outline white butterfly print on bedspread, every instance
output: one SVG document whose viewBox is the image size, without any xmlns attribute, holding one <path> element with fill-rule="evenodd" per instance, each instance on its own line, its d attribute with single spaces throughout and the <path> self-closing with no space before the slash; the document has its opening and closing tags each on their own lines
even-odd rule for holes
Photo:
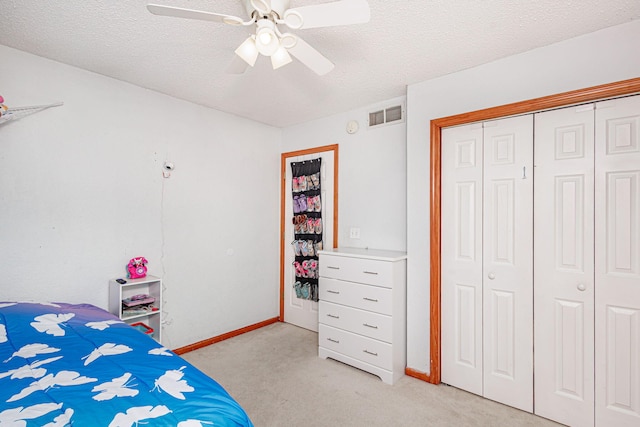
<svg viewBox="0 0 640 427">
<path fill-rule="evenodd" d="M 115 324 L 124 323 L 124 322 L 116 320 L 103 320 L 105 321 L 101 321 L 89 322 L 85 324 L 85 325 L 90 328 L 102 331 L 110 327 L 110 325 Z"/>
<path fill-rule="evenodd" d="M 56 386 L 71 386 L 84 384 L 97 381 L 97 379 L 88 377 L 81 376 L 78 372 L 70 371 L 61 371 L 55 374 L 49 374 L 38 380 L 33 382 L 27 387 L 20 392 L 10 397 L 6 402 L 10 402 L 18 400 L 28 396 L 33 393 L 40 390 L 45 391 L 50 388 Z"/>
<path fill-rule="evenodd" d="M 132 348 L 125 345 L 119 345 L 112 343 L 105 343 L 98 348 L 92 351 L 89 355 L 82 357 L 82 360 L 85 360 L 84 365 L 86 366 L 102 356 L 108 356 L 122 354 L 132 351 Z"/>
<path fill-rule="evenodd" d="M 37 404 L 29 407 L 19 407 L 5 410 L 0 413 L 0 425 L 4 426 L 5 425 L 14 427 L 23 427 L 27 425 L 26 420 L 38 418 L 62 407 L 62 403 L 57 404 L 55 403 L 45 403 L 41 404 Z"/>
<path fill-rule="evenodd" d="M 109 427 L 124 427 L 137 426 L 140 421 L 147 419 L 161 417 L 171 412 L 167 407 L 163 405 L 153 407 L 149 406 L 133 407 L 128 409 L 125 413 L 118 413 L 114 418 L 109 425 Z"/>
<path fill-rule="evenodd" d="M 19 368 L 0 373 L 0 379 L 9 376 L 13 379 L 36 378 L 40 378 L 46 375 L 46 369 L 39 367 L 45 364 L 61 359 L 64 356 L 57 356 L 59 357 L 49 358 L 41 361 L 37 361 L 30 364 L 24 365 Z"/>
<path fill-rule="evenodd" d="M 190 392 L 195 391 L 193 387 L 189 385 L 186 381 L 181 378 L 184 376 L 183 370 L 187 367 L 183 366 L 178 370 L 169 370 L 154 382 L 155 386 L 153 390 L 158 389 L 165 392 L 178 399 L 183 400 L 185 399 L 183 392 Z"/>
<path fill-rule="evenodd" d="M 71 419 L 74 413 L 74 410 L 70 408 L 67 408 L 64 413 L 56 417 L 55 417 L 54 421 L 44 425 L 43 427 L 67 427 L 71 425 Z"/>
<path fill-rule="evenodd" d="M 43 332 L 55 336 L 64 336 L 65 332 L 60 325 L 63 324 L 75 316 L 75 313 L 67 313 L 65 314 L 46 314 L 38 316 L 34 318 L 35 322 L 31 322 L 31 326 L 35 328 L 39 332 Z"/>
<path fill-rule="evenodd" d="M 101 401 L 109 400 L 115 397 L 130 397 L 135 396 L 140 392 L 137 390 L 130 387 L 128 383 L 132 375 L 131 373 L 125 373 L 125 374 L 108 382 L 103 383 L 93 387 L 92 392 L 98 392 L 100 393 L 92 397 L 94 400 Z"/>
<path fill-rule="evenodd" d="M 206 421 L 202 421 L 189 419 L 178 423 L 176 427 L 203 427 L 209 425 L 214 425 L 214 423 L 212 422 Z"/>
<path fill-rule="evenodd" d="M 51 347 L 46 344 L 36 343 L 28 344 L 20 348 L 18 351 L 14 352 L 10 358 L 4 361 L 5 362 L 9 361 L 15 357 L 28 358 L 32 358 L 40 354 L 54 353 L 60 351 L 60 348 Z"/>
<path fill-rule="evenodd" d="M 166 347 L 157 347 L 159 348 L 155 348 L 148 351 L 148 354 L 153 355 L 169 356 L 173 356 L 173 352 L 172 354 Z"/>
</svg>

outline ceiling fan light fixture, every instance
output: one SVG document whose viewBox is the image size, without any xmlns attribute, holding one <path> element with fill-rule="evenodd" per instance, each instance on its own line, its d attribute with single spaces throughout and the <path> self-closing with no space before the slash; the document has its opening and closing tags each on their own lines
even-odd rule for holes
<svg viewBox="0 0 640 427">
<path fill-rule="evenodd" d="M 259 53 L 255 43 L 254 36 L 249 36 L 234 52 L 247 63 L 253 67 L 257 59 Z"/>
<path fill-rule="evenodd" d="M 291 62 L 293 57 L 314 72 L 321 76 L 331 71 L 335 66 L 331 61 L 297 35 L 281 32 L 282 24 L 292 29 L 308 29 L 365 23 L 370 21 L 371 15 L 368 0 L 321 0 L 320 4 L 302 6 L 290 9 L 290 0 L 241 0 L 248 19 L 229 15 L 155 4 L 147 4 L 147 10 L 156 15 L 216 22 L 236 26 L 253 26 L 253 33 L 236 49 L 229 72 L 240 75 L 250 66 L 254 66 L 258 55 L 269 56 L 272 60 L 273 69 L 277 69 Z"/>
<path fill-rule="evenodd" d="M 284 47 L 280 46 L 276 51 L 271 57 L 272 66 L 274 70 L 279 68 L 292 62 L 292 58 Z"/>
<path fill-rule="evenodd" d="M 258 35 L 259 42 L 264 45 L 269 45 L 272 41 L 274 37 L 274 35 L 271 31 L 267 30 L 262 30 Z"/>
<path fill-rule="evenodd" d="M 262 55 L 269 56 L 273 55 L 280 46 L 280 42 L 275 30 L 275 24 L 271 21 L 263 19 L 256 22 L 258 27 L 256 32 L 255 43 L 258 50 Z"/>
</svg>

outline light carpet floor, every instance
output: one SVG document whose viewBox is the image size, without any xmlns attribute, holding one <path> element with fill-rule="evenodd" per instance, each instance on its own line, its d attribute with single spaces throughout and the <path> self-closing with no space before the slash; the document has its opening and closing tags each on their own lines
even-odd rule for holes
<svg viewBox="0 0 640 427">
<path fill-rule="evenodd" d="M 385 384 L 376 376 L 330 359 L 323 360 L 317 356 L 317 334 L 286 323 L 277 323 L 186 354 L 184 358 L 220 383 L 245 409 L 256 427 L 373 426 L 558 426 L 553 422 L 445 385 L 436 386 L 405 376 L 392 386 Z"/>
</svg>

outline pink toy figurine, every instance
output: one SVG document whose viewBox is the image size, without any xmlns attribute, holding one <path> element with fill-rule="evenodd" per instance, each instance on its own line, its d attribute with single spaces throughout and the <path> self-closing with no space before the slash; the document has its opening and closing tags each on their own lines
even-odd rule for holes
<svg viewBox="0 0 640 427">
<path fill-rule="evenodd" d="M 127 266 L 129 278 L 133 279 L 146 277 L 147 269 L 146 264 L 149 262 L 143 257 L 135 257 L 130 260 L 128 266 Z"/>
<path fill-rule="evenodd" d="M 8 107 L 7 106 L 3 104 L 4 100 L 4 99 L 1 95 L 0 98 L 0 118 L 8 109 Z"/>
</svg>

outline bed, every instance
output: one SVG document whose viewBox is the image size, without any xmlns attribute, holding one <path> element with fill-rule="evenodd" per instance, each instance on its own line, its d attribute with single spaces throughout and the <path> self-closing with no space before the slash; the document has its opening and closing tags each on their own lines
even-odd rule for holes
<svg viewBox="0 0 640 427">
<path fill-rule="evenodd" d="M 193 366 L 152 339 L 100 308 L 87 304 L 0 302 L 0 425 L 61 427 L 66 426 L 96 427 L 103 426 L 174 426 L 185 427 L 210 426 L 253 426 L 247 414 L 219 384 Z"/>
</svg>

